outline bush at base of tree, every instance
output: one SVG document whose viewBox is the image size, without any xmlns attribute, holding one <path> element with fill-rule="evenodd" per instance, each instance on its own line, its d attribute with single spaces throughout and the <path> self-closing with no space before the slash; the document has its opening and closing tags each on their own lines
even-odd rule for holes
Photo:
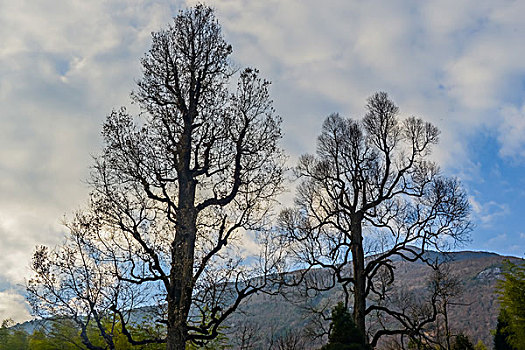
<svg viewBox="0 0 525 350">
<path fill-rule="evenodd" d="M 362 333 L 357 328 L 349 312 L 342 302 L 339 302 L 332 311 L 332 317 L 331 330 L 329 336 L 329 342 L 320 349 L 322 350 L 368 350 L 369 348 Z"/>
<path fill-rule="evenodd" d="M 411 350 L 433 350 L 433 347 L 425 343 L 420 340 L 416 339 L 410 339 L 409 343 L 408 344 L 408 349 Z"/>
</svg>

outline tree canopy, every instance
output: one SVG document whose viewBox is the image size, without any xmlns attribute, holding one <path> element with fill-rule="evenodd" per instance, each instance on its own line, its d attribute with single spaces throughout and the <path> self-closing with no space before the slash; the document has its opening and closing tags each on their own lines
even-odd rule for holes
<svg viewBox="0 0 525 350">
<path fill-rule="evenodd" d="M 153 33 L 151 48 L 142 59 L 143 75 L 131 97 L 141 110 L 140 116 L 133 116 L 124 108 L 116 109 L 108 115 L 103 127 L 104 149 L 95 159 L 90 182 L 92 190 L 88 207 L 67 223 L 70 235 L 66 243 L 53 251 L 43 247 L 36 251 L 33 261 L 34 278 L 29 281 L 28 288 L 33 309 L 44 317 L 56 314 L 73 319 L 81 329 L 82 343 L 90 349 L 102 348 L 91 341 L 87 329 L 95 324 L 109 349 L 115 348 L 114 334 L 116 328 L 134 345 L 165 343 L 168 349 L 183 349 L 188 341 L 201 346 L 216 337 L 220 326 L 247 296 L 265 289 L 268 285 L 267 275 L 278 273 L 279 247 L 269 247 L 272 241 L 265 236 L 275 196 L 281 191 L 284 159 L 278 144 L 281 137 L 280 117 L 275 114 L 269 94 L 269 82 L 260 78 L 257 68 L 246 68 L 237 72 L 229 57 L 233 49 L 224 39 L 213 9 L 202 4 L 180 12 L 166 29 Z M 161 327 L 151 334 L 134 335 L 132 310 L 150 305 L 148 324 L 154 323 Z M 238 244 L 250 238 L 262 244 L 258 250 L 250 253 L 254 258 L 251 264 L 244 263 L 245 253 Z M 108 330 L 102 323 L 106 321 L 112 322 Z"/>
<path fill-rule="evenodd" d="M 358 329 L 367 336 L 372 346 L 376 345 L 382 335 L 416 334 L 436 318 L 437 310 L 430 305 L 423 307 L 418 317 L 406 314 L 407 306 L 399 305 L 395 306 L 391 287 L 395 279 L 392 261 L 398 259 L 434 264 L 425 256 L 429 247 L 440 251 L 448 244 L 455 244 L 465 239 L 470 228 L 468 199 L 458 180 L 442 176 L 437 165 L 430 160 L 431 149 L 438 141 L 439 130 L 430 123 L 415 117 L 399 119 L 399 109 L 385 92 L 377 92 L 367 100 L 365 116 L 360 121 L 333 114 L 326 118 L 318 138 L 316 155 L 301 155 L 295 172 L 299 181 L 294 207 L 284 210 L 280 217 L 280 224 L 297 266 L 309 266 L 305 273 L 318 266 L 330 270 L 332 278 L 321 285 L 315 280 L 310 289 L 324 290 L 339 286 L 345 296 L 345 305 L 352 301 L 353 317 Z M 367 330 L 366 318 L 375 316 L 381 325 L 396 325 Z M 367 299 L 376 301 L 367 306 Z M 429 296 L 429 303 L 436 298 Z"/>
</svg>

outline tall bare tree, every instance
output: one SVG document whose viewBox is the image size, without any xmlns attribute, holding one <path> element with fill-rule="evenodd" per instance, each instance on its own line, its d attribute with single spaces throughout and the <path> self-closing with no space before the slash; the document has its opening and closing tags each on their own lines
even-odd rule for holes
<svg viewBox="0 0 525 350">
<path fill-rule="evenodd" d="M 193 8 L 181 11 L 168 28 L 152 34 L 152 47 L 142 60 L 143 74 L 131 96 L 141 109 L 140 117 L 133 117 L 123 108 L 111 112 L 103 126 L 104 150 L 95 160 L 90 183 L 93 188 L 89 210 L 101 226 L 96 245 L 102 260 L 113 262 L 112 272 L 118 282 L 139 287 L 143 300 L 156 301 L 163 312 L 159 321 L 165 325 L 167 349 L 184 349 L 187 342 L 201 344 L 217 336 L 220 324 L 235 310 L 244 298 L 268 286 L 267 276 L 278 271 L 278 257 L 268 244 L 259 250 L 258 258 L 246 263 L 243 259 L 248 253 L 238 243 L 250 236 L 262 238 L 276 193 L 280 193 L 283 174 L 283 155 L 277 144 L 281 137 L 280 118 L 275 114 L 268 90 L 269 82 L 259 78 L 257 69 L 247 68 L 237 73 L 229 59 L 232 49 L 222 36 L 221 29 L 212 9 L 201 4 Z M 110 309 L 122 318 L 122 330 L 132 343 L 136 343 L 126 326 L 124 313 L 115 302 Z M 230 82 L 236 74 L 238 78 L 236 86 Z"/>
<path fill-rule="evenodd" d="M 279 220 L 298 266 L 308 266 L 307 272 L 316 267 L 322 267 L 331 271 L 331 279 L 321 286 L 317 280 L 311 287 L 315 289 L 329 289 L 337 285 L 342 288 L 346 305 L 353 303 L 353 316 L 359 330 L 368 337 L 371 346 L 375 346 L 382 336 L 400 334 L 414 331 L 406 321 L 406 315 L 381 303 L 395 278 L 393 261 L 397 259 L 428 261 L 425 254 L 429 247 L 440 250 L 444 244 L 461 241 L 470 228 L 468 200 L 458 181 L 441 175 L 438 168 L 429 158 L 432 146 L 438 142 L 439 131 L 435 126 L 413 116 L 400 121 L 397 107 L 383 91 L 370 97 L 366 106 L 367 112 L 362 120 L 345 119 L 336 114 L 330 115 L 325 121 L 318 139 L 316 155 L 303 155 L 295 169 L 299 182 L 294 208 L 284 209 Z M 387 315 L 396 321 L 377 330 L 367 329 L 366 318 L 378 313 Z M 378 301 L 367 304 L 367 299 Z"/>
</svg>

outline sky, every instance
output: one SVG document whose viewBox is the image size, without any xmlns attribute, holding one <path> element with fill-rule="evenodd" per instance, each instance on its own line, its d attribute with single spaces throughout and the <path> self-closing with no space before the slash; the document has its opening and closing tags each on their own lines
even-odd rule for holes
<svg viewBox="0 0 525 350">
<path fill-rule="evenodd" d="M 377 91 L 386 91 L 399 107 L 402 116 L 416 115 L 437 125 L 441 131 L 441 142 L 434 150 L 434 157 L 445 175 L 459 177 L 469 194 L 474 226 L 470 241 L 460 249 L 492 251 L 505 255 L 525 256 L 525 177 L 525 20 L 525 1 L 446 0 L 442 1 L 278 0 L 219 0 L 206 2 L 215 8 L 226 39 L 233 47 L 232 59 L 240 67 L 248 66 L 260 69 L 261 75 L 272 82 L 271 92 L 276 110 L 283 118 L 283 146 L 292 163 L 301 154 L 315 152 L 315 141 L 325 117 L 334 112 L 357 119 L 362 117 L 367 97 Z M 168 25 L 179 10 L 196 2 L 170 0 L 61 0 L 0 0 L 0 194 L 0 320 L 10 317 L 17 321 L 29 320 L 30 314 L 24 299 L 24 284 L 29 276 L 30 259 L 36 245 L 57 245 L 64 237 L 63 218 L 85 204 L 89 191 L 87 184 L 92 157 L 102 150 L 101 124 L 112 109 L 130 105 L 129 95 L 141 74 L 140 59 L 149 48 L 151 33 Z"/>
</svg>

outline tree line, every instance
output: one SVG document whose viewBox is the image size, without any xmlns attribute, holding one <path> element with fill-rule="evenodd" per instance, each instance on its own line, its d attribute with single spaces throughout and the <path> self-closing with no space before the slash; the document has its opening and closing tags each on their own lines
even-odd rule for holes
<svg viewBox="0 0 525 350">
<path fill-rule="evenodd" d="M 327 117 L 318 138 L 316 153 L 301 156 L 294 172 L 298 184 L 294 205 L 276 213 L 278 195 L 284 191 L 286 169 L 284 152 L 280 147 L 281 119 L 274 110 L 269 91 L 270 82 L 262 78 L 256 68 L 238 69 L 231 59 L 232 48 L 224 38 L 213 10 L 203 4 L 179 12 L 170 26 L 152 34 L 152 46 L 141 60 L 143 73 L 130 97 L 141 109 L 140 115 L 132 115 L 123 107 L 111 111 L 101 129 L 105 147 L 94 160 L 89 181 L 92 190 L 87 205 L 65 223 L 69 233 L 63 245 L 53 248 L 37 247 L 32 260 L 33 277 L 27 283 L 28 299 L 36 316 L 61 320 L 74 326 L 77 346 L 89 349 L 182 349 L 208 346 L 222 337 L 221 328 L 247 298 L 257 293 L 277 294 L 296 286 L 307 297 L 337 287 L 343 291 L 338 313 L 351 313 L 351 321 L 365 348 L 374 348 L 385 337 L 407 337 L 415 344 L 428 342 L 428 331 L 441 315 L 439 304 L 447 293 L 441 279 L 432 285 L 417 312 L 392 292 L 396 259 L 425 263 L 439 274 L 442 262 L 427 258 L 429 250 L 442 251 L 465 240 L 471 229 L 468 197 L 458 180 L 445 176 L 429 157 L 439 138 L 439 129 L 417 117 L 400 118 L 398 107 L 384 91 L 373 94 L 367 101 L 363 119 L 345 118 L 335 113 Z M 140 323 L 133 319 L 134 310 L 147 307 L 150 311 Z M 318 267 L 330 272 L 327 278 L 314 278 Z M 334 327 L 319 333 L 331 342 Z M 319 314 L 330 320 L 330 307 Z M 242 243 L 253 240 L 250 252 Z"/>
</svg>

